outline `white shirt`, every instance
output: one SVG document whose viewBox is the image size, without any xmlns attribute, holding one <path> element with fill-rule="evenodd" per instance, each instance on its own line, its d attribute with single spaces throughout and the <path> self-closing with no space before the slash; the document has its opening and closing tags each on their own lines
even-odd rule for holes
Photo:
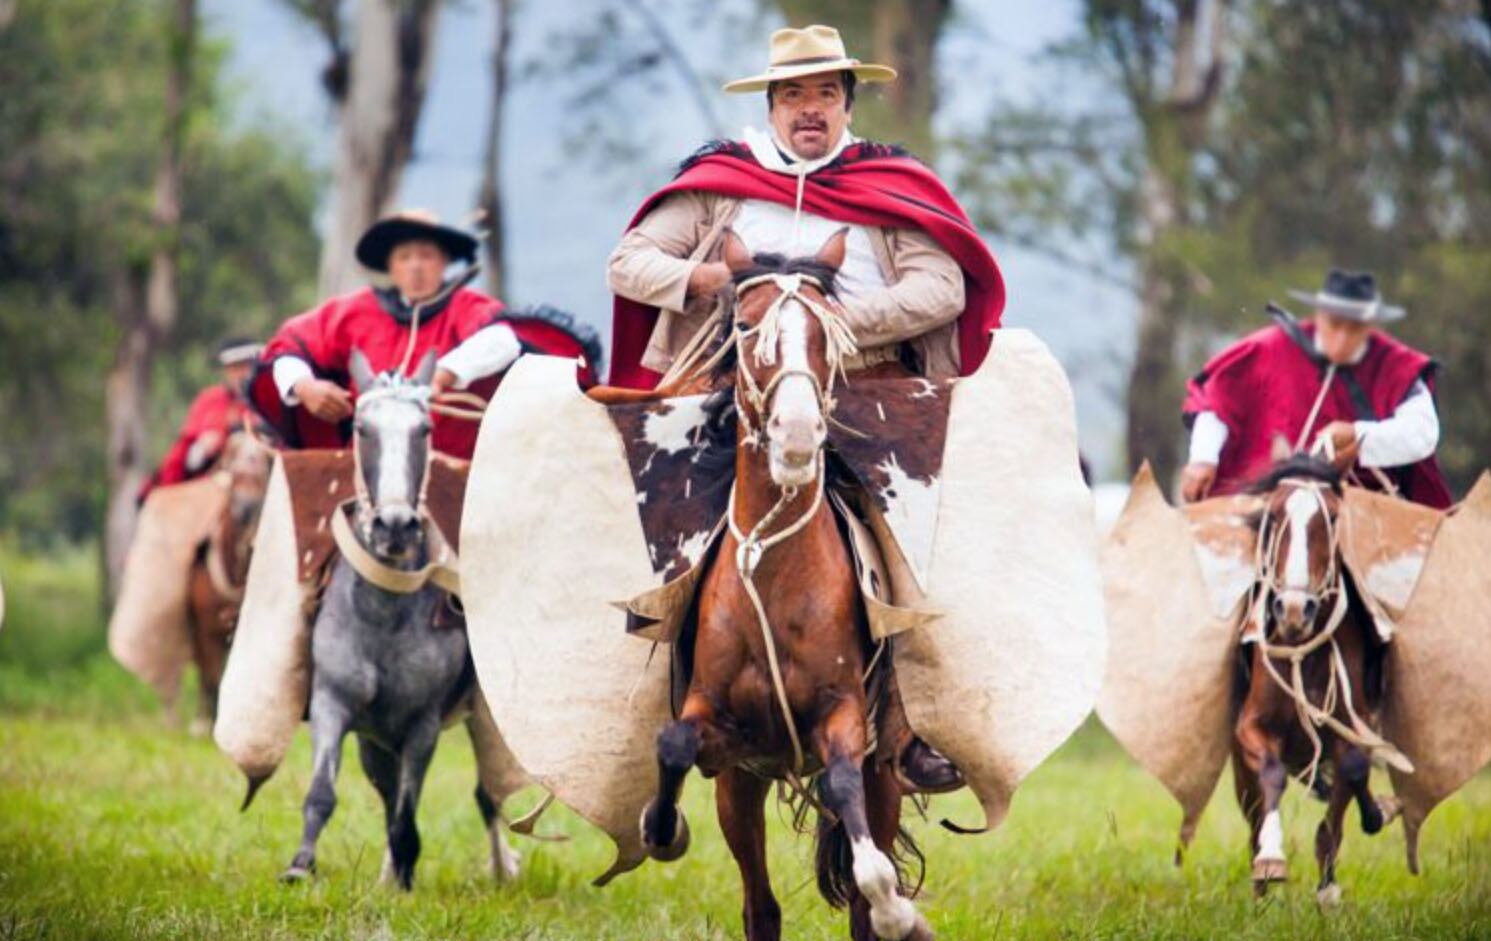
<svg viewBox="0 0 1491 941">
<path fill-rule="evenodd" d="M 813 254 L 845 224 L 821 216 L 766 200 L 746 199 L 731 226 L 751 252 L 771 252 L 793 257 Z M 871 292 L 885 289 L 887 284 L 865 227 L 850 225 L 846 241 L 846 255 L 836 280 L 840 298 L 849 303 Z M 855 138 L 846 130 L 835 147 L 822 157 L 811 161 L 796 160 L 789 163 L 782 153 L 791 151 L 779 143 L 773 135 L 749 127 L 744 130 L 744 138 L 758 162 L 766 169 L 801 179 L 835 159 Z"/>
<path fill-rule="evenodd" d="M 1433 400 L 1426 384 L 1421 379 L 1415 381 L 1402 402 L 1390 417 L 1380 420 L 1360 420 L 1353 423 L 1360 446 L 1358 462 L 1367 467 L 1391 468 L 1416 463 L 1434 455 L 1440 436 L 1440 426 Z M 1189 463 L 1217 464 L 1230 431 L 1214 412 L 1204 411 L 1196 415 L 1191 432 Z"/>
<path fill-rule="evenodd" d="M 496 323 L 479 330 L 438 360 L 437 367 L 446 369 L 456 376 L 455 388 L 464 389 L 473 381 L 504 371 L 522 354 L 521 344 L 511 327 L 504 323 Z M 301 380 L 314 377 L 311 367 L 304 359 L 292 356 L 282 356 L 273 363 L 272 377 L 282 401 L 287 405 L 299 405 L 299 399 L 294 393 L 294 386 Z"/>
</svg>

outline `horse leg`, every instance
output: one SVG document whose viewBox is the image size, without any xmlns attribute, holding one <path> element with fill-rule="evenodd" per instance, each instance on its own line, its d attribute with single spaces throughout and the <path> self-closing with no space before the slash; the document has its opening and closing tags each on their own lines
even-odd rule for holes
<svg viewBox="0 0 1491 941">
<path fill-rule="evenodd" d="M 319 687 L 313 687 L 310 713 L 313 754 L 313 771 L 311 784 L 303 805 L 303 832 L 301 844 L 291 863 L 281 876 L 281 881 L 289 883 L 301 881 L 316 873 L 315 846 L 322 830 L 334 811 L 337 801 L 335 785 L 340 765 L 343 740 L 350 724 L 350 713 L 333 695 Z"/>
<path fill-rule="evenodd" d="M 1260 896 L 1265 895 L 1269 883 L 1287 881 L 1287 863 L 1285 855 L 1282 822 L 1279 808 L 1287 781 L 1287 773 L 1281 758 L 1282 744 L 1277 737 L 1252 719 L 1245 707 L 1243 719 L 1238 728 L 1238 741 L 1246 769 L 1258 779 L 1261 795 L 1262 820 L 1255 838 L 1256 853 L 1253 860 L 1252 875 L 1255 893 Z"/>
<path fill-rule="evenodd" d="M 1239 807 L 1250 827 L 1250 836 L 1248 848 L 1250 860 L 1256 850 L 1263 820 L 1262 806 L 1263 800 L 1261 787 L 1256 773 L 1247 767 L 1240 745 L 1235 740 L 1232 745 L 1231 760 L 1235 794 Z"/>
<path fill-rule="evenodd" d="M 771 782 L 738 768 L 729 768 L 721 773 L 716 784 L 717 812 L 722 831 L 740 870 L 744 896 L 743 918 L 747 941 L 779 941 L 781 934 L 781 910 L 771 888 L 767 864 L 765 804 Z"/>
<path fill-rule="evenodd" d="M 384 808 L 386 833 L 392 829 L 398 794 L 399 766 L 397 756 L 370 738 L 358 734 L 359 759 L 365 774 L 380 796 Z M 392 884 L 394 880 L 394 871 L 391 853 L 386 850 L 379 879 L 386 884 Z"/>
<path fill-rule="evenodd" d="M 825 767 L 820 792 L 825 807 L 840 819 L 826 834 L 820 825 L 819 881 L 831 903 L 849 902 L 852 909 L 856 903 L 868 907 L 868 922 L 874 937 L 894 941 L 910 938 L 930 938 L 930 933 L 911 901 L 899 895 L 900 876 L 890 856 L 878 845 L 869 823 L 864 776 L 862 772 L 866 742 L 864 703 L 860 697 L 845 697 L 834 707 L 818 730 L 818 750 Z M 860 900 L 851 893 L 840 893 L 836 885 L 845 874 L 829 871 L 837 863 L 842 865 L 844 854 L 833 849 L 834 842 L 845 839 L 849 842 L 849 875 Z M 854 941 L 865 941 L 856 931 Z"/>
<path fill-rule="evenodd" d="M 896 841 L 900 835 L 902 788 L 892 763 L 871 758 L 865 761 L 862 768 L 865 784 L 865 795 L 869 827 L 876 846 L 889 857 L 894 851 Z M 870 919 L 870 907 L 863 893 L 857 893 L 850 905 L 851 936 L 856 939 L 873 939 L 874 935 Z M 922 919 L 918 918 L 918 924 L 909 937 L 918 941 L 931 941 L 932 932 Z"/>
<path fill-rule="evenodd" d="M 395 883 L 406 891 L 412 889 L 414 870 L 421 848 L 416 822 L 416 811 L 424 779 L 437 742 L 440 729 L 440 718 L 437 710 L 415 721 L 406 736 L 398 755 L 398 782 L 394 812 L 388 829 L 389 851 Z"/>
<path fill-rule="evenodd" d="M 516 878 L 520 871 L 521 856 L 509 843 L 503 828 L 501 810 L 503 802 L 527 783 L 515 758 L 505 744 L 485 702 L 478 692 L 472 713 L 466 720 L 467 731 L 472 743 L 478 775 L 475 797 L 490 841 L 490 873 L 497 882 L 505 882 Z"/>
<path fill-rule="evenodd" d="M 217 663 L 215 674 L 212 649 L 213 593 L 201 563 L 197 563 L 192 570 L 188 592 L 188 632 L 199 680 L 199 689 L 197 715 L 190 722 L 189 733 L 194 737 L 204 737 L 210 734 L 216 709 L 216 694 L 222 671 L 221 661 Z"/>
<path fill-rule="evenodd" d="M 679 719 L 669 724 L 658 737 L 657 746 L 659 773 L 659 792 L 643 811 L 640 826 L 643 843 L 652 858 L 662 862 L 676 861 L 688 850 L 690 834 L 686 818 L 677 805 L 685 778 L 698 759 L 703 741 L 703 730 L 709 724 L 713 711 L 703 695 L 691 691 L 686 699 Z"/>
<path fill-rule="evenodd" d="M 1370 763 L 1365 754 L 1337 739 L 1333 746 L 1336 774 L 1329 794 L 1326 812 L 1316 832 L 1315 850 L 1321 878 L 1317 888 L 1317 900 L 1322 908 L 1332 908 L 1340 903 L 1341 889 L 1335 878 L 1335 866 L 1343 834 L 1343 824 L 1345 812 L 1351 800 L 1356 778 L 1370 773 Z"/>
</svg>

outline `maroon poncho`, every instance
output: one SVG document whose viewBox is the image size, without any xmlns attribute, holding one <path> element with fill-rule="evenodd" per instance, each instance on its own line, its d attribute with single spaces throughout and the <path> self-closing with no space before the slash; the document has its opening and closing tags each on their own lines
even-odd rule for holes
<svg viewBox="0 0 1491 941">
<path fill-rule="evenodd" d="M 250 384 L 250 400 L 291 448 L 341 447 L 350 439 L 350 423 L 335 425 L 317 419 L 302 408 L 283 405 L 272 377 L 273 362 L 286 355 L 306 360 L 316 377 L 333 381 L 356 392 L 348 370 L 352 349 L 361 349 L 375 373 L 398 368 L 404 360 L 411 326 L 397 319 L 377 292 L 368 287 L 288 319 L 266 345 Z M 408 368 L 414 369 L 428 350 L 444 356 L 482 328 L 503 320 L 511 326 L 524 348 L 553 355 L 577 356 L 585 352 L 582 342 L 562 327 L 539 317 L 506 316 L 501 302 L 471 289 L 457 289 L 445 304 L 422 314 Z M 435 414 L 433 418 L 432 447 L 462 460 L 472 457 L 479 423 Z M 502 379 L 499 375 L 473 381 L 467 390 L 488 399 Z M 588 364 L 579 377 L 585 384 L 591 381 Z"/>
<path fill-rule="evenodd" d="M 1005 301 L 1004 283 L 996 261 L 957 201 L 929 169 L 910 156 L 881 145 L 862 142 L 848 146 L 838 159 L 808 176 L 804 185 L 803 211 L 846 224 L 923 230 L 958 262 L 965 275 L 965 309 L 958 322 L 961 371 L 966 375 L 976 369 L 988 352 L 990 331 L 998 326 Z M 682 191 L 706 191 L 733 198 L 767 200 L 794 207 L 798 178 L 769 171 L 756 162 L 743 142 L 717 144 L 691 160 L 673 181 L 647 199 L 627 228 L 632 229 L 667 195 Z M 653 388 L 661 376 L 640 364 L 658 316 L 658 309 L 618 296 L 614 303 L 610 384 L 635 388 Z"/>
<path fill-rule="evenodd" d="M 195 442 L 205 433 L 217 431 L 223 442 L 240 423 L 245 407 L 243 400 L 225 385 L 217 384 L 202 390 L 193 401 L 176 439 L 154 474 L 140 490 L 138 497 L 142 501 L 154 487 L 183 482 L 206 468 L 189 469 L 187 465 L 188 453 Z"/>
<path fill-rule="evenodd" d="M 1274 436 L 1281 436 L 1292 445 L 1299 437 L 1320 389 L 1325 366 L 1313 347 L 1313 324 L 1298 324 L 1296 338 L 1278 324 L 1259 329 L 1217 355 L 1189 382 L 1183 412 L 1188 424 L 1202 411 L 1213 411 L 1229 430 L 1221 455 L 1213 495 L 1236 493 L 1270 468 Z M 1338 366 L 1336 377 L 1305 440 L 1308 446 L 1317 432 L 1333 421 L 1380 420 L 1392 416 L 1417 380 L 1423 379 L 1433 393 L 1435 364 L 1430 357 L 1379 331 L 1372 332 L 1364 359 L 1352 366 Z M 1453 501 L 1436 460 L 1432 457 L 1402 468 L 1384 469 L 1408 499 L 1434 507 L 1448 507 Z M 1363 484 L 1374 485 L 1373 474 L 1360 474 Z"/>
</svg>

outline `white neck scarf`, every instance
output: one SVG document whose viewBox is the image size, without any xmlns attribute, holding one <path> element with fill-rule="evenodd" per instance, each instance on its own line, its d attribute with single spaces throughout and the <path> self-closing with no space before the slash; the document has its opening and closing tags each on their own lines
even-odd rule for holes
<svg viewBox="0 0 1491 941">
<path fill-rule="evenodd" d="M 796 159 L 789 163 L 784 154 L 795 154 L 789 147 L 781 143 L 773 132 L 764 132 L 748 125 L 743 132 L 743 138 L 759 164 L 770 171 L 796 177 L 797 182 L 794 209 L 792 244 L 798 244 L 806 176 L 835 160 L 855 138 L 846 126 L 835 146 L 823 156 L 814 160 Z"/>
</svg>

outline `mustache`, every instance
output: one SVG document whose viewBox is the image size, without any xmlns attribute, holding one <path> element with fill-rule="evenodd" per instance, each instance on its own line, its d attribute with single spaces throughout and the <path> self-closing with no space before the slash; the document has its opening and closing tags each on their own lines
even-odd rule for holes
<svg viewBox="0 0 1491 941">
<path fill-rule="evenodd" d="M 801 118 L 793 123 L 792 128 L 794 131 L 807 130 L 826 130 L 826 121 L 819 118 Z"/>
</svg>

